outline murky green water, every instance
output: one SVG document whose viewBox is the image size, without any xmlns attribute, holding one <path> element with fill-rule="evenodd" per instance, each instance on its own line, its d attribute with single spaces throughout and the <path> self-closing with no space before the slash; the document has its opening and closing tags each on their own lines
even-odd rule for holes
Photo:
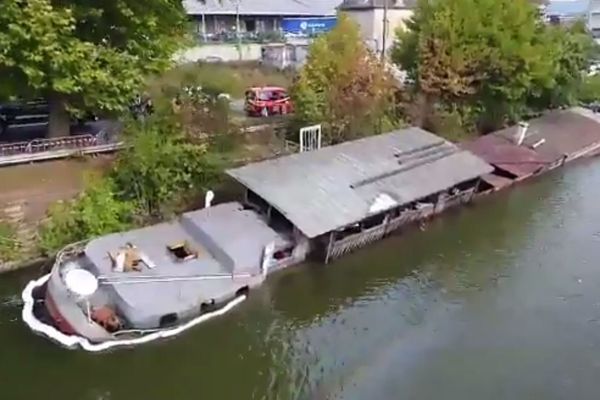
<svg viewBox="0 0 600 400">
<path fill-rule="evenodd" d="M 228 316 L 209 322 L 174 340 L 99 355 L 63 350 L 29 332 L 21 323 L 15 301 L 28 276 L 24 274 L 0 276 L 0 399 L 40 398 L 149 400 L 154 399 L 460 399 L 598 399 L 600 386 L 600 162 L 595 160 L 560 171 L 433 222 L 424 232 L 413 231 L 378 244 L 330 266 L 308 265 L 273 276 L 268 285 L 252 293 L 251 298 Z"/>
</svg>

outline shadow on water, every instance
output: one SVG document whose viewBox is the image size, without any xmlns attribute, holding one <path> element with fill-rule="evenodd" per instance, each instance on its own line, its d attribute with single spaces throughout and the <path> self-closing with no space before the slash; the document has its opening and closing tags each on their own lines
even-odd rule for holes
<svg viewBox="0 0 600 400">
<path fill-rule="evenodd" d="M 597 195 L 600 169 L 586 163 L 566 172 L 560 171 L 431 222 L 424 231 L 411 229 L 327 266 L 310 264 L 276 274 L 236 310 L 222 318 L 207 323 L 174 340 L 98 355 L 63 350 L 43 339 L 34 337 L 19 321 L 18 293 L 30 276 L 21 273 L 0 277 L 0 338 L 4 344 L 0 369 L 6 399 L 29 399 L 53 393 L 54 397 L 68 399 L 365 399 L 392 399 L 403 393 L 409 398 L 466 398 L 471 388 L 476 398 L 502 399 L 505 393 L 489 394 L 510 375 L 498 375 L 498 366 L 524 373 L 513 350 L 548 328 L 556 307 L 571 316 L 571 305 L 581 300 L 577 279 L 593 280 L 587 268 L 577 272 L 582 278 L 572 278 L 564 285 L 565 272 L 557 265 L 575 251 L 585 255 L 594 225 L 581 222 L 598 214 L 588 196 Z M 556 244 L 564 236 L 579 241 L 570 251 Z M 547 333 L 547 356 L 553 353 L 557 333 Z M 483 349 L 486 359 L 468 349 L 470 343 Z M 546 358 L 540 356 L 525 364 L 530 368 Z M 486 382 L 486 387 L 474 385 L 471 376 Z M 524 398 L 525 388 L 508 398 Z M 537 398 L 555 398 L 550 390 Z M 503 347 L 510 352 L 484 352 Z M 548 308 L 548 292 L 552 293 L 552 309 Z M 523 330 L 509 330 L 516 321 Z M 549 380 L 558 371 L 545 370 Z M 588 334 L 588 321 L 579 336 Z M 460 354 L 445 354 L 460 347 Z M 544 268 L 544 279 L 539 279 L 540 268 Z M 467 367 L 456 367 L 459 359 Z"/>
</svg>

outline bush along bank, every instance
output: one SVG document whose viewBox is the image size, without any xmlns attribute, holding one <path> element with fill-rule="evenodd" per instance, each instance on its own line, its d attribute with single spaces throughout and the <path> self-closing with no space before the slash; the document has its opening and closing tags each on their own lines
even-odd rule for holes
<svg viewBox="0 0 600 400">
<path fill-rule="evenodd" d="M 20 251 L 21 245 L 17 236 L 17 232 L 15 226 L 4 219 L 0 219 L 0 271 L 7 269 L 20 257 L 21 252 Z"/>
</svg>

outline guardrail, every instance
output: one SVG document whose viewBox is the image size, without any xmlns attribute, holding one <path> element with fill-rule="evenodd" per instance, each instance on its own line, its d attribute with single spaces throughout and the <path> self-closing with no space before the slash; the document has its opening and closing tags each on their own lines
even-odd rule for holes
<svg viewBox="0 0 600 400">
<path fill-rule="evenodd" d="M 18 142 L 14 143 L 0 144 L 0 167 L 25 163 L 71 157 L 71 156 L 112 152 L 119 150 L 125 145 L 120 141 L 112 141 L 102 132 L 98 135 L 82 135 L 45 139 L 37 139 L 27 142 Z"/>
</svg>

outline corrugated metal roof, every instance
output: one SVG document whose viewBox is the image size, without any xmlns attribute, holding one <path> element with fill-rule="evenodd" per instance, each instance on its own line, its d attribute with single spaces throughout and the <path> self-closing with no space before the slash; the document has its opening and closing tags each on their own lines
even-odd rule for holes
<svg viewBox="0 0 600 400">
<path fill-rule="evenodd" d="M 339 8 L 343 10 L 371 9 L 377 9 L 384 8 L 386 2 L 389 9 L 411 9 L 416 7 L 417 0 L 344 0 Z"/>
<path fill-rule="evenodd" d="M 336 14 L 336 8 L 342 0 L 254 0 L 250 1 L 236 0 L 222 0 L 221 2 L 217 0 L 184 0 L 183 5 L 189 15 L 236 15 L 239 3 L 239 15 L 299 16 L 331 16 Z"/>
<path fill-rule="evenodd" d="M 518 146 L 502 136 L 490 134 L 483 136 L 472 141 L 461 144 L 461 147 L 472 152 L 489 163 L 520 178 L 533 174 L 541 167 L 550 162 L 534 151 L 526 147 Z"/>
<path fill-rule="evenodd" d="M 580 108 L 574 108 L 567 110 L 558 110 L 549 112 L 540 117 L 528 121 L 529 125 L 523 145 L 530 147 L 544 138 L 545 142 L 534 149 L 543 158 L 550 161 L 557 161 L 565 155 L 572 155 L 600 141 L 600 118 L 594 116 L 593 112 Z M 517 127 L 513 126 L 493 133 L 512 141 L 517 133 Z"/>
<path fill-rule="evenodd" d="M 410 128 L 324 148 L 316 151 L 301 153 L 249 165 L 228 171 L 229 175 L 260 196 L 280 212 L 307 236 L 311 238 L 362 220 L 370 214 L 369 210 L 377 198 L 384 194 L 390 197 L 399 204 L 406 204 L 492 171 L 492 167 L 476 156 L 459 148 L 435 135 L 418 128 Z"/>
</svg>

